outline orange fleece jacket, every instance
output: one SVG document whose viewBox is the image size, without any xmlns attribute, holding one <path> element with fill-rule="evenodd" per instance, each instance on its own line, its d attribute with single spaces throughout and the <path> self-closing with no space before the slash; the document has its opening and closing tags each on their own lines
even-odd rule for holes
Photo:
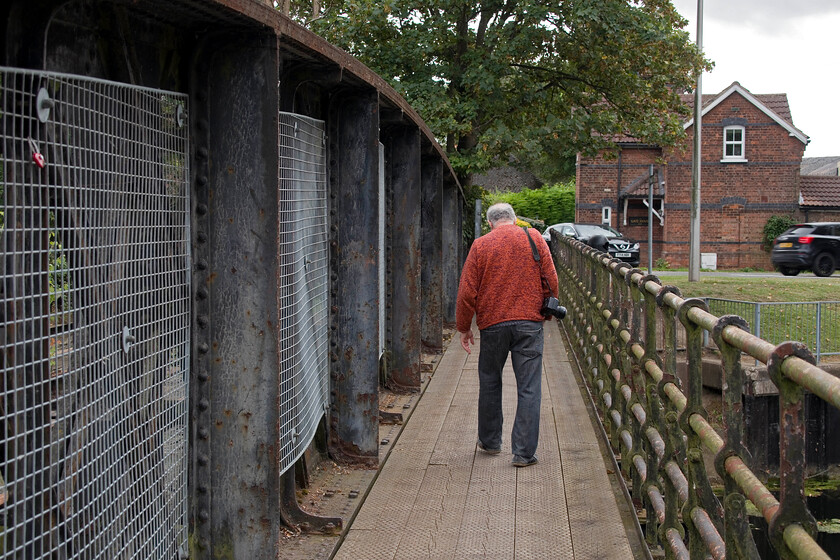
<svg viewBox="0 0 840 560">
<path fill-rule="evenodd" d="M 456 327 L 459 332 L 469 332 L 474 314 L 479 330 L 502 322 L 516 320 L 542 321 L 546 319 L 539 313 L 542 303 L 549 294 L 543 292 L 540 274 L 540 265 L 553 296 L 558 294 L 558 278 L 548 246 L 538 231 L 532 228 L 528 230 L 538 250 L 540 262 L 534 260 L 531 247 L 522 228 L 511 224 L 497 227 L 487 234 L 474 241 L 462 270 L 456 305 Z"/>
</svg>

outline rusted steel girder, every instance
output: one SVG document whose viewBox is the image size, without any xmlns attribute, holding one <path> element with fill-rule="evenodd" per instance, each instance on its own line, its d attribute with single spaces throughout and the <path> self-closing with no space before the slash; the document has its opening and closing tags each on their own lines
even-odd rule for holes
<svg viewBox="0 0 840 560">
<path fill-rule="evenodd" d="M 190 384 L 194 435 L 191 439 L 192 555 L 196 558 L 212 558 L 222 549 L 244 558 L 268 558 L 280 537 L 282 524 L 275 511 L 281 495 L 278 451 L 280 439 L 278 348 L 280 321 L 278 278 L 281 265 L 275 244 L 261 242 L 278 238 L 277 119 L 278 91 L 270 87 L 257 96 L 245 94 L 265 83 L 278 83 L 277 39 L 270 33 L 241 36 L 220 34 L 211 41 L 200 41 L 195 50 L 191 89 L 195 100 L 193 124 L 193 199 L 192 226 L 196 236 L 193 252 L 194 278 L 193 379 Z M 256 166 L 253 154 L 261 154 Z"/>
<path fill-rule="evenodd" d="M 374 466 L 378 464 L 379 428 L 379 359 L 378 228 L 371 226 L 378 222 L 379 194 L 379 126 L 378 99 L 375 91 L 338 94 L 331 101 L 328 125 L 330 136 L 331 185 L 334 217 L 333 247 L 336 281 L 333 285 L 331 359 L 332 412 L 330 416 L 329 447 L 334 457 L 343 462 Z"/>
<path fill-rule="evenodd" d="M 450 181 L 444 181 L 442 195 L 442 266 L 443 276 L 442 310 L 444 324 L 454 324 L 458 285 L 463 262 L 462 257 L 462 220 L 463 204 L 459 192 L 458 185 Z"/>
<path fill-rule="evenodd" d="M 421 245 L 421 163 L 419 130 L 415 127 L 390 127 L 387 137 L 386 173 L 392 195 L 391 210 L 388 217 L 391 241 L 390 248 L 390 264 L 388 278 L 390 289 L 390 317 L 388 347 L 391 358 L 386 375 L 386 383 L 392 388 L 399 390 L 419 390 L 421 383 L 420 355 L 421 351 Z"/>
<path fill-rule="evenodd" d="M 421 262 L 421 339 L 423 344 L 432 350 L 441 350 L 443 346 L 443 259 L 442 242 L 443 228 L 442 215 L 443 193 L 443 168 L 439 159 L 423 158 L 421 176 L 421 237 L 420 242 Z"/>
</svg>

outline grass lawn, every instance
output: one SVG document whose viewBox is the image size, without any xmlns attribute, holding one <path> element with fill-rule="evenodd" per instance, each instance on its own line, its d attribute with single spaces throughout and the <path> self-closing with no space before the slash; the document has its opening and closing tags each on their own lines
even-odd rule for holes
<svg viewBox="0 0 840 560">
<path fill-rule="evenodd" d="M 755 302 L 800 302 L 823 301 L 840 301 L 840 275 L 828 278 L 808 277 L 789 278 L 781 275 L 770 277 L 763 276 L 747 277 L 712 276 L 701 272 L 699 282 L 688 282 L 688 275 L 664 275 L 659 277 L 664 285 L 673 285 L 680 289 L 684 297 L 705 297 Z"/>
</svg>

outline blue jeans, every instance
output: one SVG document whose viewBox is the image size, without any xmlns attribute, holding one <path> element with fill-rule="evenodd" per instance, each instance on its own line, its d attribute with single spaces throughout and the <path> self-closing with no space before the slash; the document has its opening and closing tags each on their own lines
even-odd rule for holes
<svg viewBox="0 0 840 560">
<path fill-rule="evenodd" d="M 502 406 L 502 372 L 509 352 L 516 379 L 518 396 L 515 419 L 511 435 L 512 454 L 528 458 L 533 457 L 538 445 L 541 393 L 542 356 L 544 343 L 542 322 L 522 321 L 510 321 L 493 325 L 481 331 L 478 371 L 479 377 L 478 437 L 487 448 L 501 448 L 503 419 Z"/>
</svg>

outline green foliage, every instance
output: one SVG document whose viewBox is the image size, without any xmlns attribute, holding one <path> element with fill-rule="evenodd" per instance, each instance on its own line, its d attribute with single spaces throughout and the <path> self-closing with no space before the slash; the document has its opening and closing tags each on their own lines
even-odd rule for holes
<svg viewBox="0 0 840 560">
<path fill-rule="evenodd" d="M 768 220 L 764 226 L 763 231 L 763 249 L 768 252 L 772 249 L 773 241 L 785 231 L 795 225 L 796 221 L 790 216 L 773 215 Z"/>
<path fill-rule="evenodd" d="M 579 151 L 589 154 L 612 145 L 613 137 L 628 135 L 645 142 L 670 145 L 683 135 L 681 123 L 687 112 L 678 95 L 693 88 L 697 72 L 711 68 L 683 29 L 687 22 L 678 14 L 669 0 L 523 0 L 515 3 L 488 0 L 325 0 L 321 16 L 310 21 L 310 1 L 296 0 L 292 3 L 291 16 L 359 59 L 385 79 L 418 111 L 445 149 L 465 185 L 472 174 L 484 171 L 495 161 L 514 155 L 546 170 L 551 179 L 568 176 L 568 159 Z"/>
<path fill-rule="evenodd" d="M 54 234 L 51 233 L 50 249 L 48 264 L 49 288 L 49 301 L 51 311 L 60 313 L 71 310 L 70 293 L 70 273 L 67 258 L 61 249 L 59 244 L 52 241 Z"/>
<path fill-rule="evenodd" d="M 654 262 L 653 268 L 657 270 L 666 270 L 670 268 L 670 264 L 664 257 L 658 257 Z"/>
<path fill-rule="evenodd" d="M 543 221 L 546 226 L 562 222 L 573 222 L 575 213 L 575 193 L 574 180 L 564 184 L 554 185 L 532 190 L 526 189 L 517 193 L 507 193 L 496 196 L 494 202 L 507 202 L 513 207 L 517 215 Z"/>
<path fill-rule="evenodd" d="M 49 227 L 48 280 L 50 311 L 56 313 L 65 313 L 71 309 L 70 292 L 71 280 L 68 259 L 62 245 L 55 234 L 56 222 L 55 213 L 49 212 Z"/>
</svg>

